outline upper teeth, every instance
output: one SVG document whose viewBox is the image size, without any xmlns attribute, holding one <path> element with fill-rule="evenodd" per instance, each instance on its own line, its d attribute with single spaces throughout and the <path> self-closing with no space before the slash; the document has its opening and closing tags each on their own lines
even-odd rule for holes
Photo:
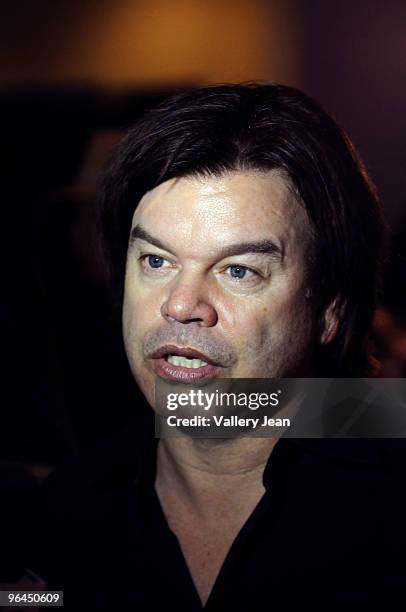
<svg viewBox="0 0 406 612">
<path fill-rule="evenodd" d="M 170 364 L 177 366 L 185 367 L 190 368 L 198 368 L 207 365 L 207 363 L 199 359 L 190 359 L 183 356 L 173 355 L 168 355 L 167 360 Z"/>
</svg>

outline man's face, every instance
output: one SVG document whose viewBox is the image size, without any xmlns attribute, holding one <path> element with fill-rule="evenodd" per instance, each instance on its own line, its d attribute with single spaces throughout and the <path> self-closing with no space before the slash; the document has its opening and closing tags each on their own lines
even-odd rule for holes
<svg viewBox="0 0 406 612">
<path fill-rule="evenodd" d="M 148 401 L 152 403 L 154 384 L 158 377 L 186 382 L 216 378 L 264 378 L 313 375 L 313 351 L 318 340 L 314 312 L 306 293 L 308 286 L 307 258 L 311 248 L 310 227 L 306 212 L 297 202 L 289 187 L 288 181 L 280 172 L 229 172 L 219 177 L 171 179 L 145 194 L 135 211 L 126 270 L 123 317 L 123 331 L 126 350 L 133 373 Z"/>
</svg>

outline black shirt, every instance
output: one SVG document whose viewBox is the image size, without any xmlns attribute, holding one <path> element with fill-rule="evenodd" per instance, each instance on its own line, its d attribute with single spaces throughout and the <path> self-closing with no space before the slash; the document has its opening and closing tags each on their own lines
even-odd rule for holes
<svg viewBox="0 0 406 612">
<path fill-rule="evenodd" d="M 404 610 L 406 603 L 405 543 L 404 440 L 294 440 L 280 439 L 271 454 L 263 476 L 266 492 L 236 538 L 224 562 L 204 610 L 253 611 L 324 610 Z M 46 534 L 48 588 L 64 590 L 64 610 L 198 611 L 203 609 L 176 537 L 169 529 L 154 488 L 156 464 L 156 441 L 144 425 L 131 427 L 119 437 L 78 459 L 51 476 L 46 488 Z"/>
</svg>

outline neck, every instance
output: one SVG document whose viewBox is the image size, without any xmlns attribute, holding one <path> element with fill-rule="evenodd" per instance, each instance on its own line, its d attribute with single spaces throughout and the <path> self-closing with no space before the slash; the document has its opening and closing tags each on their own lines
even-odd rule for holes
<svg viewBox="0 0 406 612">
<path fill-rule="evenodd" d="M 277 439 L 246 438 L 224 439 L 195 439 L 187 437 L 161 439 L 158 447 L 156 489 L 161 499 L 172 497 L 186 509 L 201 517 L 209 517 L 213 512 L 218 513 L 223 508 L 233 508 L 244 513 L 244 505 L 250 506 L 261 497 L 264 492 L 262 478 L 265 467 Z"/>
</svg>

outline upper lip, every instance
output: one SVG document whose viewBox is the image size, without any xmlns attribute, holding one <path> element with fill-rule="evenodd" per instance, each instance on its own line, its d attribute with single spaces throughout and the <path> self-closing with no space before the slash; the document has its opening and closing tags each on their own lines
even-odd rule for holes
<svg viewBox="0 0 406 612">
<path fill-rule="evenodd" d="M 212 365 L 219 365 L 202 352 L 190 347 L 180 347 L 173 345 L 164 345 L 151 354 L 151 358 L 157 359 L 163 357 L 167 355 L 177 355 L 189 358 L 190 359 L 198 359 Z"/>
</svg>

